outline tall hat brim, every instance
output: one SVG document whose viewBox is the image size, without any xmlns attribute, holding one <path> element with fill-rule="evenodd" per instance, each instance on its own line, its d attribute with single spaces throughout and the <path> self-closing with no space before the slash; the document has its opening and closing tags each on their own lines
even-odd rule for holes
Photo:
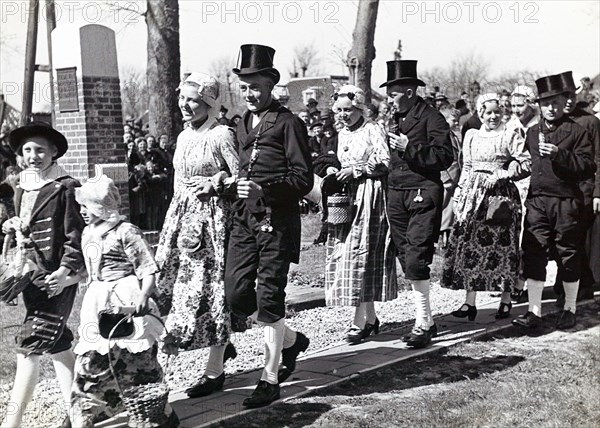
<svg viewBox="0 0 600 428">
<path fill-rule="evenodd" d="M 57 153 L 52 159 L 57 159 L 63 156 L 66 152 L 68 148 L 68 144 L 66 138 L 63 134 L 46 124 L 28 124 L 12 131 L 9 136 L 9 145 L 15 154 L 22 156 L 22 146 L 27 138 L 35 136 L 40 136 L 45 138 L 56 147 Z"/>
<path fill-rule="evenodd" d="M 572 90 L 558 89 L 555 90 L 547 91 L 539 95 L 534 99 L 537 101 L 553 97 L 559 95 L 566 95 L 572 92 Z"/>
<path fill-rule="evenodd" d="M 243 68 L 241 69 L 237 68 L 233 68 L 232 71 L 235 74 L 239 76 L 246 76 L 253 75 L 257 74 L 270 75 L 274 78 L 274 83 L 277 84 L 280 79 L 280 74 L 278 70 L 272 67 L 263 68 L 259 69 L 255 68 Z"/>
<path fill-rule="evenodd" d="M 397 83 L 410 85 L 414 84 L 418 86 L 426 86 L 425 81 L 424 83 L 421 79 L 410 77 L 406 77 L 404 78 L 400 78 L 392 80 L 385 82 L 379 86 L 380 88 L 392 85 Z"/>
</svg>

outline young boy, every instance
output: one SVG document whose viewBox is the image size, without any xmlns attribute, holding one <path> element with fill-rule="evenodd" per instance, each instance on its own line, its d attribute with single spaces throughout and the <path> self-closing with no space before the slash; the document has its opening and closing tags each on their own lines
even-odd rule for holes
<svg viewBox="0 0 600 428">
<path fill-rule="evenodd" d="M 583 195 L 579 187 L 580 181 L 593 177 L 595 169 L 592 153 L 591 139 L 584 129 L 575 123 L 563 113 L 567 99 L 565 94 L 568 90 L 558 74 L 537 79 L 538 98 L 542 120 L 527 131 L 525 143 L 531 154 L 531 182 L 526 204 L 527 211 L 522 242 L 524 270 L 529 292 L 529 312 L 513 320 L 513 324 L 528 328 L 538 328 L 541 324 L 541 301 L 546 275 L 546 265 L 552 251 L 556 249 L 558 270 L 563 279 L 565 294 L 565 304 L 557 322 L 557 329 L 568 329 L 575 325 L 576 300 L 581 272 L 580 248 L 583 237 L 580 221 L 583 202 Z"/>
<path fill-rule="evenodd" d="M 55 161 L 67 152 L 68 145 L 64 135 L 43 123 L 32 123 L 16 129 L 9 135 L 9 144 L 13 151 L 21 157 L 25 169 L 20 174 L 20 183 L 15 195 L 15 216 L 7 220 L 2 227 L 3 233 L 13 233 L 18 230 L 30 235 L 31 240 L 39 249 L 38 265 L 31 277 L 31 282 L 23 292 L 23 300 L 26 310 L 25 320 L 16 339 L 17 349 L 17 369 L 9 406 L 1 427 L 19 427 L 27 405 L 31 399 L 37 382 L 40 368 L 40 356 L 44 353 L 50 354 L 65 401 L 69 402 L 73 373 L 74 357 L 71 347 L 73 334 L 66 325 L 71 311 L 77 290 L 78 272 L 83 266 L 80 242 L 84 224 L 79 212 L 79 206 L 75 200 L 74 191 L 80 184 L 68 175 Z"/>
</svg>

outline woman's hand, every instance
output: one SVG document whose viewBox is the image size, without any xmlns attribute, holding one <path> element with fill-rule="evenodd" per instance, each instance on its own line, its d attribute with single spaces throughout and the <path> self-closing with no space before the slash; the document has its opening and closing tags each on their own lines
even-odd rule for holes
<svg viewBox="0 0 600 428">
<path fill-rule="evenodd" d="M 216 195 L 216 192 L 213 185 L 211 181 L 207 181 L 198 185 L 197 189 L 195 192 L 196 195 L 200 200 L 204 202 L 208 201 L 211 197 Z"/>
<path fill-rule="evenodd" d="M 496 184 L 498 180 L 498 177 L 494 174 L 490 174 L 492 175 L 488 175 L 483 182 L 482 185 L 484 188 L 485 189 L 492 189 Z"/>
<path fill-rule="evenodd" d="M 346 167 L 337 172 L 336 175 L 338 182 L 344 183 L 350 180 L 353 176 L 353 171 L 351 167 Z"/>
<path fill-rule="evenodd" d="M 21 230 L 22 221 L 21 221 L 20 217 L 16 216 L 13 217 L 5 221 L 2 226 L 2 231 L 4 234 L 13 233 L 17 231 L 17 230 Z"/>
</svg>

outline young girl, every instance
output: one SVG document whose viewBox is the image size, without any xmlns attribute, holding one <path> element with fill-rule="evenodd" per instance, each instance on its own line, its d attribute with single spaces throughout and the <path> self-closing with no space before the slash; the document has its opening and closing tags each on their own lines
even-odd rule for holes
<svg viewBox="0 0 600 428">
<path fill-rule="evenodd" d="M 77 289 L 77 272 L 84 266 L 80 246 L 81 232 L 84 226 L 73 192 L 79 183 L 68 175 L 55 161 L 66 153 L 68 146 L 65 136 L 45 124 L 32 123 L 14 130 L 9 137 L 9 143 L 13 151 L 22 158 L 24 169 L 20 174 L 20 183 L 15 195 L 15 216 L 4 222 L 2 229 L 4 233 L 13 233 L 18 230 L 25 232 L 39 249 L 38 266 L 31 276 L 31 282 L 22 295 L 26 311 L 25 319 L 16 340 L 17 350 L 17 369 L 9 406 L 1 427 L 20 427 L 25 409 L 32 397 L 40 369 L 40 356 L 44 353 L 50 354 L 64 398 L 68 404 L 73 376 L 74 357 L 71 348 L 73 334 L 66 325 L 72 308 Z"/>
<path fill-rule="evenodd" d="M 76 193 L 76 198 L 81 206 L 81 213 L 87 226 L 83 232 L 82 245 L 89 284 L 82 303 L 79 333 L 79 341 L 74 350 L 77 356 L 72 396 L 72 415 L 73 427 L 91 427 L 95 423 L 113 416 L 121 410 L 121 398 L 113 375 L 109 369 L 109 351 L 121 389 L 163 381 L 163 372 L 157 360 L 158 345 L 157 340 L 163 332 L 162 323 L 149 314 L 158 315 L 158 309 L 150 296 L 154 290 L 154 274 L 158 272 L 149 244 L 145 241 L 139 228 L 123 220 L 118 211 L 120 204 L 119 191 L 111 179 L 104 175 L 86 182 Z M 108 330 L 100 321 L 102 311 L 117 312 L 119 307 L 127 307 L 138 314 L 132 318 L 132 329 L 108 343 Z M 142 425 L 146 427 L 178 427 L 177 417 L 168 404 L 159 419 Z M 130 426 L 138 426 L 131 419 Z"/>
</svg>

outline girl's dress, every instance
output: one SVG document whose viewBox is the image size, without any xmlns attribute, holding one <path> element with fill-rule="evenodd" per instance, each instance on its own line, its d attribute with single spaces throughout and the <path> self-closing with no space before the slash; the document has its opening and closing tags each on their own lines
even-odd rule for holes
<svg viewBox="0 0 600 428">
<path fill-rule="evenodd" d="M 160 268 L 157 284 L 161 301 L 161 310 L 168 313 L 165 343 L 174 344 L 184 351 L 225 344 L 229 341 L 230 329 L 230 314 L 225 304 L 224 287 L 225 252 L 231 219 L 230 203 L 217 195 L 204 203 L 195 194 L 198 185 L 212 179 L 215 189 L 220 187 L 216 179 L 236 174 L 238 170 L 238 160 L 233 131 L 224 125 L 212 127 L 208 120 L 197 129 L 189 124 L 179 136 L 173 161 L 174 169 L 174 195 L 165 219 L 156 254 L 156 260 Z"/>
<path fill-rule="evenodd" d="M 446 253 L 443 270 L 442 285 L 448 288 L 472 291 L 504 291 L 509 292 L 516 283 L 519 271 L 519 241 L 522 211 L 519 192 L 513 181 L 520 178 L 522 168 L 517 168 L 515 160 L 526 167 L 529 155 L 524 148 L 524 140 L 518 132 L 501 124 L 497 129 L 489 131 L 483 125 L 480 130 L 473 129 L 468 131 L 463 142 L 463 168 L 457 191 L 460 192 L 455 207 L 456 216 Z M 485 221 L 490 200 L 494 196 L 503 196 L 512 201 L 512 220 L 501 225 L 489 224 Z M 483 184 L 490 174 L 496 174 L 502 177 L 492 189 L 484 189 Z M 504 169 L 510 162 L 511 168 Z"/>
<path fill-rule="evenodd" d="M 79 341 L 74 349 L 76 355 L 75 376 L 72 393 L 73 421 L 90 421 L 95 423 L 113 416 L 123 410 L 122 400 L 114 378 L 109 368 L 108 351 L 111 356 L 119 384 L 124 391 L 130 387 L 163 381 L 163 372 L 157 360 L 158 339 L 163 332 L 162 323 L 152 316 L 133 317 L 134 329 L 131 335 L 109 341 L 100 334 L 99 312 L 119 306 L 134 306 L 140 295 L 142 278 L 156 274 L 158 270 L 149 245 L 145 240 L 140 229 L 130 223 L 119 220 L 103 222 L 93 228 L 85 227 L 82 240 L 89 284 L 82 303 L 79 330 Z M 171 410 L 168 405 L 161 420 L 151 422 L 144 427 L 158 426 L 164 422 Z M 155 301 L 149 300 L 150 312 L 158 317 L 159 313 Z"/>
<path fill-rule="evenodd" d="M 385 173 L 371 174 L 367 175 L 364 171 L 365 166 L 370 158 L 374 158 L 379 168 L 389 165 L 390 155 L 383 128 L 372 122 L 364 122 L 356 131 L 342 130 L 338 136 L 338 157 L 342 168 L 353 167 L 355 176 L 350 182 L 348 188 L 354 202 L 352 223 L 337 225 L 330 224 L 326 256 L 325 293 L 327 305 L 359 306 L 362 302 L 384 301 L 391 300 L 397 297 L 395 250 L 392 243 L 386 211 L 385 183 Z"/>
</svg>

